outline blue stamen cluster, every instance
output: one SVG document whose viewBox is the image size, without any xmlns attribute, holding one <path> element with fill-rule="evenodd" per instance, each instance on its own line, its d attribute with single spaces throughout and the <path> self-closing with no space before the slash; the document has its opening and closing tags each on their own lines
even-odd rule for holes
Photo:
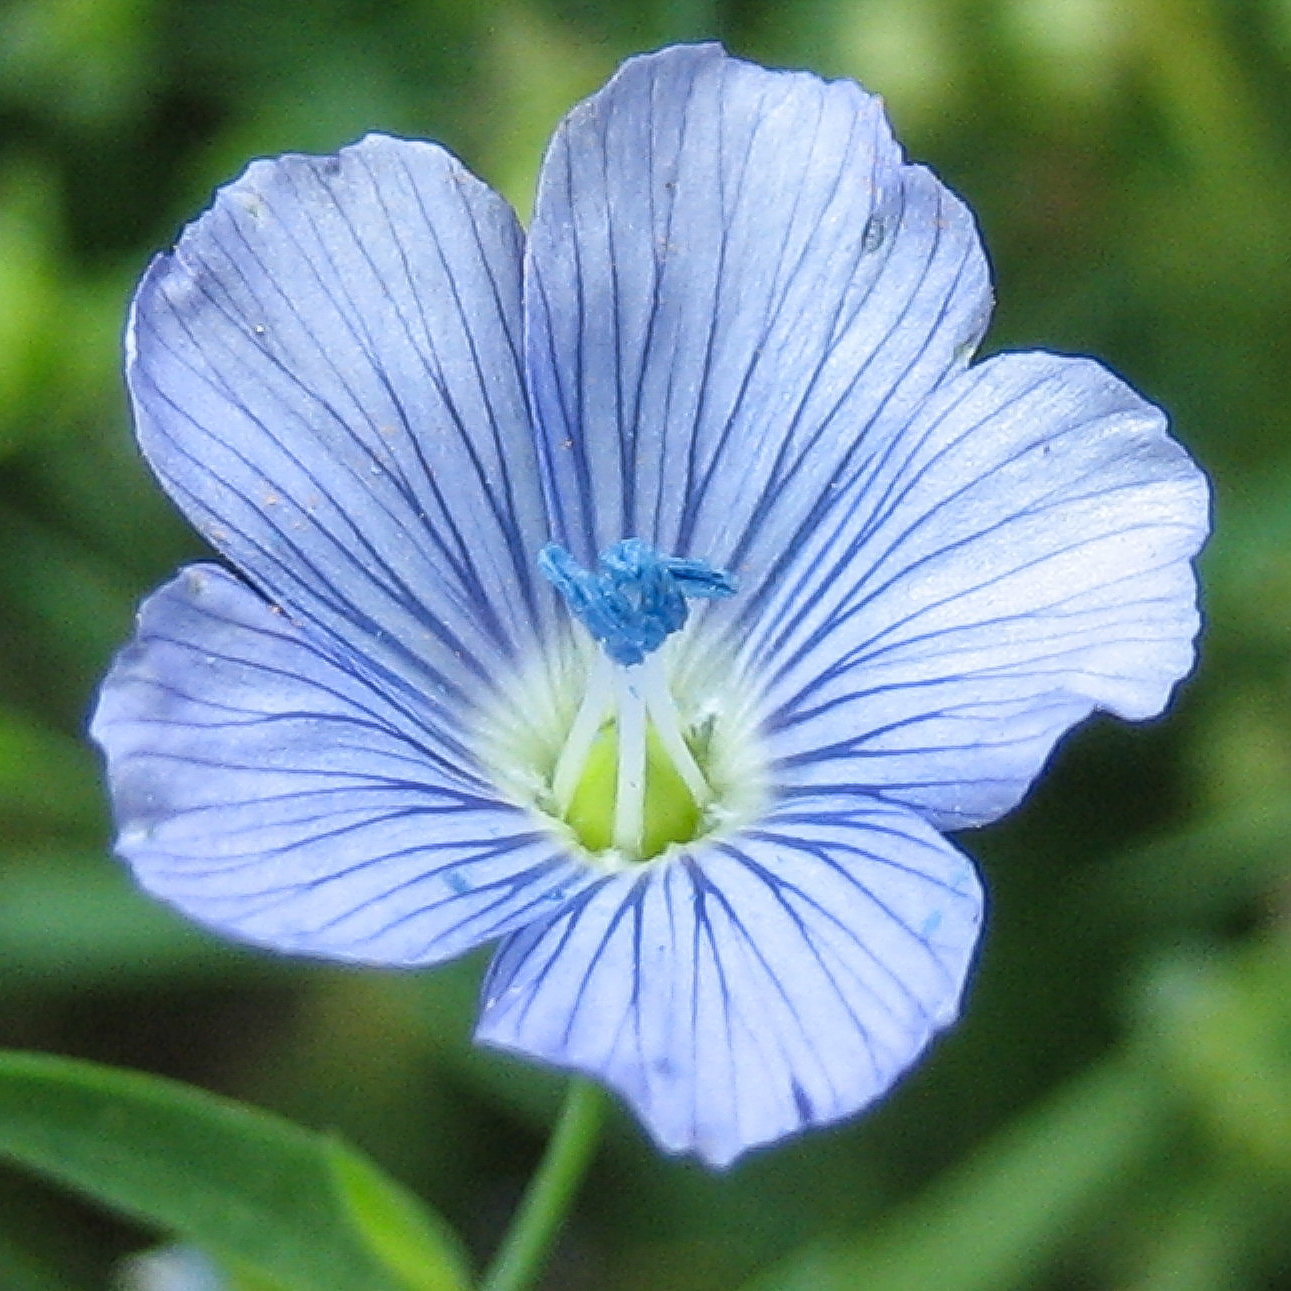
<svg viewBox="0 0 1291 1291">
<path fill-rule="evenodd" d="M 561 593 L 575 617 L 579 619 L 614 662 L 626 666 L 639 664 L 688 620 L 687 597 L 713 599 L 730 596 L 738 589 L 735 577 L 701 560 L 664 556 L 641 539 L 631 538 L 618 541 L 598 554 L 598 572 L 587 571 L 562 546 L 550 542 L 540 550 L 537 560 L 540 571 Z"/>
</svg>

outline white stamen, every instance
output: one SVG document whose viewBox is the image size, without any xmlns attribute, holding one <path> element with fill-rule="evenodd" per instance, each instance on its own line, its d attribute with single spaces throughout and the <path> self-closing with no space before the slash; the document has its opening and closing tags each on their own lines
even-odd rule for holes
<svg viewBox="0 0 1291 1291">
<path fill-rule="evenodd" d="M 617 670 L 608 658 L 598 650 L 586 679 L 584 695 L 560 754 L 552 778 L 552 791 L 560 814 L 564 815 L 568 810 L 586 765 L 593 744 L 613 699 L 611 672 Z"/>
<path fill-rule="evenodd" d="M 713 796 L 709 784 L 685 741 L 677 708 L 657 654 L 650 654 L 638 670 L 641 675 L 641 687 L 648 713 L 663 747 L 694 800 L 697 807 L 703 809 Z"/>
<path fill-rule="evenodd" d="M 646 739 L 647 727 L 645 706 L 641 693 L 641 669 L 640 665 L 629 668 L 619 667 L 614 668 L 618 705 L 617 725 L 618 749 L 617 783 L 613 827 L 613 842 L 616 849 L 632 859 L 640 857 L 643 837 L 646 766 Z"/>
</svg>

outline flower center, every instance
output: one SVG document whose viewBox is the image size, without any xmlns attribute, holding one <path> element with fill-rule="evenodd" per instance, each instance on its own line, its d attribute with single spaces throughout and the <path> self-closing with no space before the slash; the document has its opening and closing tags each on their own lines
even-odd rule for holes
<svg viewBox="0 0 1291 1291">
<path fill-rule="evenodd" d="M 647 725 L 640 835 L 636 848 L 644 860 L 660 854 L 671 844 L 691 842 L 703 832 L 704 817 L 702 807 L 667 753 L 653 724 Z M 589 852 L 600 853 L 616 848 L 629 854 L 617 832 L 619 794 L 619 739 L 617 721 L 603 723 L 562 817 Z"/>
<path fill-rule="evenodd" d="M 761 798 L 760 743 L 724 659 L 688 640 L 680 651 L 671 641 L 688 623 L 687 599 L 728 597 L 737 590 L 734 578 L 702 561 L 662 556 L 641 540 L 627 538 L 600 553 L 595 571 L 583 568 L 563 549 L 551 543 L 539 552 L 538 566 L 600 649 L 560 649 L 547 655 L 496 703 L 488 729 L 485 760 L 509 788 L 594 861 L 610 869 L 646 861 L 750 818 Z"/>
<path fill-rule="evenodd" d="M 612 850 L 627 860 L 645 860 L 661 853 L 669 844 L 690 842 L 704 830 L 705 812 L 716 796 L 692 746 L 700 732 L 685 729 L 657 658 L 649 658 L 627 668 L 614 665 L 603 655 L 592 664 L 583 698 L 552 772 L 550 786 L 552 812 L 572 829 L 582 846 L 595 854 Z"/>
<path fill-rule="evenodd" d="M 731 596 L 737 588 L 731 576 L 701 561 L 664 557 L 640 539 L 624 539 L 599 554 L 597 572 L 585 570 L 561 547 L 549 543 L 538 555 L 539 568 L 605 652 L 593 667 L 584 697 L 555 767 L 551 787 L 557 811 L 587 850 L 600 853 L 611 848 L 626 859 L 650 859 L 671 844 L 695 839 L 713 792 L 691 748 L 655 651 L 688 620 L 687 597 L 712 598 Z"/>
</svg>

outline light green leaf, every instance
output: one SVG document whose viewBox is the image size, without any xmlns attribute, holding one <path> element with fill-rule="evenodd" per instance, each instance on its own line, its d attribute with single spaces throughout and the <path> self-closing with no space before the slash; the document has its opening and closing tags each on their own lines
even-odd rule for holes
<svg viewBox="0 0 1291 1291">
<path fill-rule="evenodd" d="M 339 1139 L 325 1141 L 338 1191 L 351 1217 L 370 1245 L 413 1291 L 450 1291 L 469 1282 L 466 1258 L 449 1226 L 398 1184 Z"/>
<path fill-rule="evenodd" d="M 1165 959 L 1152 968 L 1140 997 L 1143 1028 L 1164 1070 L 1213 1132 L 1224 1156 L 1234 1153 L 1247 1171 L 1254 1165 L 1291 1179 L 1291 1011 L 1286 984 L 1291 978 L 1291 949 L 1284 936 L 1252 938 L 1239 952 Z"/>
<path fill-rule="evenodd" d="M 412 1198 L 351 1149 L 344 1149 L 345 1165 L 338 1170 L 335 1142 L 270 1114 L 157 1077 L 41 1054 L 0 1053 L 0 1155 L 205 1249 L 222 1263 L 291 1291 L 453 1291 L 466 1285 L 461 1256 L 442 1226 L 420 1215 Z M 406 1277 L 411 1250 L 434 1271 Z"/>
</svg>

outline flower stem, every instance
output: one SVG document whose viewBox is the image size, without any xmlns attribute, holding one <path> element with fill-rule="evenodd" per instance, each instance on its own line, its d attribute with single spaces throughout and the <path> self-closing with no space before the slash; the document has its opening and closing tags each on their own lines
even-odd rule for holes
<svg viewBox="0 0 1291 1291">
<path fill-rule="evenodd" d="M 527 1190 L 509 1230 L 482 1283 L 480 1291 L 526 1291 L 540 1276 L 576 1191 L 593 1156 L 606 1106 L 604 1095 L 596 1085 L 579 1077 L 570 1082 L 563 1108 L 543 1158 Z"/>
</svg>

